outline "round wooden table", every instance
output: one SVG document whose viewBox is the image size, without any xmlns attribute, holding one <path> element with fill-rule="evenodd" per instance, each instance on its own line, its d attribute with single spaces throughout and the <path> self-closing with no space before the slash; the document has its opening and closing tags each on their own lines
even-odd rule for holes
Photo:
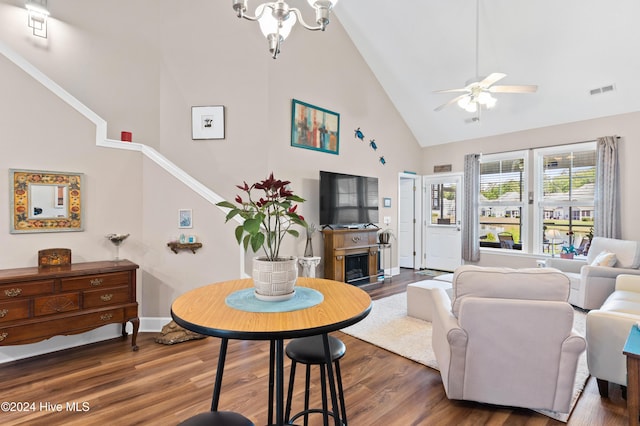
<svg viewBox="0 0 640 426">
<path fill-rule="evenodd" d="M 253 283 L 252 279 L 241 279 L 212 284 L 192 290 L 178 297 L 172 305 L 171 314 L 177 324 L 189 330 L 202 334 L 222 338 L 211 409 L 217 411 L 224 368 L 228 339 L 251 340 L 270 340 L 269 409 L 269 424 L 273 423 L 273 404 L 274 374 L 275 385 L 276 425 L 284 425 L 284 339 L 318 335 L 323 335 L 327 369 L 333 406 L 335 423 L 339 425 L 337 397 L 327 333 L 338 330 L 361 321 L 369 314 L 372 304 L 369 295 L 360 288 L 340 282 L 325 279 L 299 277 L 295 286 L 309 288 L 319 291 L 323 296 L 323 301 L 314 306 L 287 312 L 250 312 L 233 308 L 225 303 L 226 297 L 237 291 L 252 287 Z"/>
</svg>

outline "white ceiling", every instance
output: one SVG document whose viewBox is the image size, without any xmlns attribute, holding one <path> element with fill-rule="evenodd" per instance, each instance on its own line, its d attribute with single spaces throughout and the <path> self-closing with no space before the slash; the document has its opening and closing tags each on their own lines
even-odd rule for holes
<svg viewBox="0 0 640 426">
<path fill-rule="evenodd" d="M 429 146 L 635 111 L 640 109 L 640 0 L 480 0 L 479 73 L 482 77 L 497 71 L 508 75 L 497 84 L 535 84 L 539 86 L 536 94 L 494 94 L 499 101 L 494 109 L 482 112 L 480 123 L 465 123 L 475 115 L 453 105 L 437 113 L 434 109 L 457 95 L 432 93 L 437 90 L 463 87 L 468 80 L 475 77 L 476 0 L 340 0 L 334 12 L 388 94 L 421 146 Z M 615 84 L 615 91 L 591 96 L 590 89 Z"/>
</svg>

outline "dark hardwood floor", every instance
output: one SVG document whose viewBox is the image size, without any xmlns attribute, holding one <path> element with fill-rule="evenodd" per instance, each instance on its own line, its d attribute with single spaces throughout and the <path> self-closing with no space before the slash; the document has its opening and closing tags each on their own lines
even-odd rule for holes
<svg viewBox="0 0 640 426">
<path fill-rule="evenodd" d="M 22 410 L 8 411 L 4 405 L 0 413 L 0 425 L 173 425 L 195 414 L 209 409 L 220 340 L 212 338 L 169 346 L 154 343 L 155 333 L 141 333 L 138 339 L 140 351 L 132 352 L 127 341 L 116 339 L 1 365 L 2 401 L 16 402 L 11 408 Z M 558 425 L 562 423 L 529 410 L 498 407 L 446 399 L 439 372 L 342 333 L 335 334 L 347 344 L 347 353 L 341 362 L 349 423 L 353 426 L 396 425 Z M 231 341 L 229 345 L 220 409 L 237 411 L 247 416 L 259 425 L 266 425 L 267 411 L 268 344 L 264 342 Z M 619 387 L 610 388 L 611 399 L 600 399 L 594 378 L 590 379 L 569 421 L 568 425 L 623 425 L 629 421 Z M 426 279 L 410 270 L 403 270 L 401 274 L 383 284 L 371 284 L 363 287 L 375 299 L 405 291 L 407 283 Z M 298 369 L 295 402 L 301 404 L 305 369 Z M 316 414 L 310 423 L 315 425 L 322 424 Z M 312 395 L 318 395 L 320 389 L 316 386 L 312 388 Z"/>
</svg>

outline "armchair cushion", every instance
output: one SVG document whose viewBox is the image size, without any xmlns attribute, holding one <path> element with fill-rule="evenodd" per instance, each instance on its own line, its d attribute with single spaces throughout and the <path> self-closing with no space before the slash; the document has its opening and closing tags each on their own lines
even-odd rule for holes
<svg viewBox="0 0 640 426">
<path fill-rule="evenodd" d="M 616 254 L 609 252 L 605 250 L 598 254 L 590 265 L 593 266 L 599 266 L 612 267 L 616 264 L 617 260 Z"/>
</svg>

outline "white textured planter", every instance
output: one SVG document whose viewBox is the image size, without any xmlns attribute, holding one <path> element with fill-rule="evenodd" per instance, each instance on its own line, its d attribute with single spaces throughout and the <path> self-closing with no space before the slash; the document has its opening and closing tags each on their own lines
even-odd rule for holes
<svg viewBox="0 0 640 426">
<path fill-rule="evenodd" d="M 297 257 L 292 257 L 282 258 L 275 261 L 269 261 L 262 257 L 257 257 L 253 259 L 253 271 L 252 275 L 254 283 L 256 299 L 270 301 L 277 301 L 286 300 L 294 296 L 295 292 L 295 285 L 298 274 Z"/>
</svg>

